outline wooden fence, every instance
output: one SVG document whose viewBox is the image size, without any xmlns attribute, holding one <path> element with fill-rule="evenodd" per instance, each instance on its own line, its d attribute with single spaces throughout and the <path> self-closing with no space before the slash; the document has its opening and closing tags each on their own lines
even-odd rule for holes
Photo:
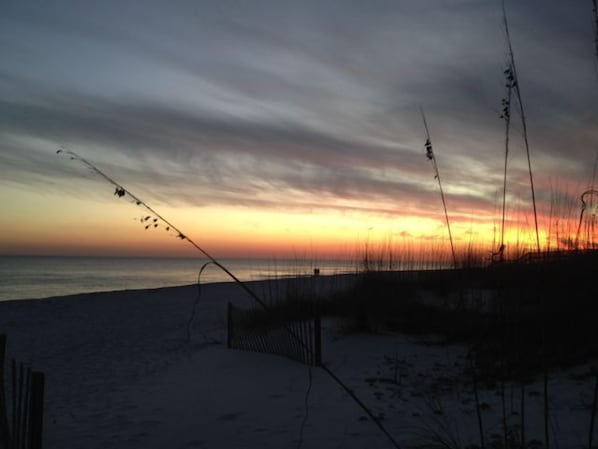
<svg viewBox="0 0 598 449">
<path fill-rule="evenodd" d="M 42 449 L 43 420 L 44 382 L 44 373 L 33 371 L 22 363 L 18 363 L 13 358 L 9 364 L 6 355 L 6 335 L 0 335 L 0 449 Z"/>
<path fill-rule="evenodd" d="M 289 322 L 282 324 L 268 323 L 261 320 L 255 310 L 249 310 L 236 307 L 229 303 L 227 315 L 227 346 L 230 348 L 285 356 L 305 364 L 315 366 L 320 366 L 322 362 L 321 323 L 319 317 Z"/>
</svg>

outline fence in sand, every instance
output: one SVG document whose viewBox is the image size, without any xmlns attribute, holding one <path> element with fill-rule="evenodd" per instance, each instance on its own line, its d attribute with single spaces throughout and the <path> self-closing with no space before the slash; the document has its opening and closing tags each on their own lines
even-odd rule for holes
<svg viewBox="0 0 598 449">
<path fill-rule="evenodd" d="M 7 340 L 6 336 L 0 334 L 0 449 L 42 449 L 43 420 L 44 382 L 44 374 L 38 371 L 34 371 L 23 363 L 13 359 L 9 361 L 6 356 L 6 346 Z"/>
<path fill-rule="evenodd" d="M 255 310 L 238 308 L 229 303 L 227 314 L 227 344 L 228 348 L 285 356 L 306 365 L 319 366 L 322 362 L 321 322 L 319 316 L 285 323 L 278 323 L 261 319 Z"/>
</svg>

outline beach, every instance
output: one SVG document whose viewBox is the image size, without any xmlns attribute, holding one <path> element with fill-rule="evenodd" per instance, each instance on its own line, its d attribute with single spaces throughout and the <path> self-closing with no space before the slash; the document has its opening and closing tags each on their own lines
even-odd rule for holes
<svg viewBox="0 0 598 449">
<path fill-rule="evenodd" d="M 8 355 L 46 374 L 43 448 L 308 448 L 393 448 L 393 444 L 357 403 L 320 367 L 309 367 L 282 356 L 226 349 L 226 311 L 228 302 L 247 309 L 255 303 L 236 283 L 203 284 L 199 298 L 197 285 L 156 289 L 116 291 L 40 299 L 0 302 L 0 332 L 8 336 Z M 416 447 L 448 437 L 463 446 L 481 442 L 471 383 L 464 375 L 468 346 L 443 344 L 431 336 L 410 337 L 393 333 L 363 334 L 345 332 L 337 319 L 323 319 L 322 327 L 323 361 L 373 413 L 401 447 Z M 581 447 L 586 443 L 594 381 L 586 365 L 550 374 L 552 441 L 561 448 Z M 482 385 L 479 392 L 483 408 L 484 433 L 487 442 L 502 432 L 497 385 Z M 526 430 L 528 441 L 543 438 L 541 385 L 538 379 L 527 386 Z M 286 279 L 247 283 L 256 294 L 266 297 L 289 290 Z M 354 275 L 322 277 L 316 280 L 324 292 L 347 287 Z M 509 385 L 507 397 L 510 422 L 518 422 L 518 391 L 515 385 Z"/>
</svg>

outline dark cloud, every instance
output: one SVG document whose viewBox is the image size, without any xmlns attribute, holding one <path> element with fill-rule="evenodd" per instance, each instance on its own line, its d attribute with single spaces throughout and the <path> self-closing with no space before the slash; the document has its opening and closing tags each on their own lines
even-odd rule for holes
<svg viewBox="0 0 598 449">
<path fill-rule="evenodd" d="M 501 184 L 505 126 L 498 116 L 504 89 L 503 70 L 506 60 L 500 1 L 435 0 L 433 4 L 405 0 L 399 1 L 265 2 L 103 2 L 101 6 L 62 1 L 34 8 L 11 2 L 0 20 L 0 169 L 2 181 L 34 187 L 74 176 L 52 153 L 63 143 L 125 180 L 154 192 L 157 198 L 191 204 L 235 204 L 249 207 L 369 209 L 385 214 L 401 213 L 438 214 L 437 186 L 423 153 L 424 132 L 418 107 L 425 108 L 452 212 L 463 217 L 494 211 Z M 588 178 L 598 140 L 596 132 L 597 77 L 589 5 L 551 0 L 506 3 L 525 103 L 540 197 L 548 201 L 550 180 Z M 511 175 L 514 191 L 525 186 L 526 167 L 520 135 L 521 126 L 514 123 Z"/>
<path fill-rule="evenodd" d="M 105 154 L 98 154 L 98 164 L 109 164 L 110 168 L 132 182 L 148 182 L 162 190 L 172 191 L 188 183 L 191 190 L 210 191 L 209 200 L 202 196 L 188 196 L 189 203 L 205 203 L 217 200 L 216 192 L 228 192 L 228 202 L 245 203 L 244 196 L 268 189 L 275 191 L 295 190 L 308 194 L 351 199 L 371 200 L 413 193 L 412 181 L 407 182 L 406 177 L 412 178 L 424 167 L 422 154 L 344 141 L 337 138 L 286 124 L 264 124 L 203 117 L 163 107 L 144 105 L 134 106 L 90 98 L 83 98 L 55 96 L 42 105 L 22 105 L 0 102 L 0 131 L 7 135 L 33 135 L 56 145 L 63 144 L 76 150 L 92 145 L 107 149 Z M 36 166 L 43 167 L 47 177 L 60 176 L 64 172 L 59 159 L 43 163 L 38 160 L 27 160 L 28 151 L 21 157 L 16 153 L 15 144 L 0 147 L 0 156 L 6 169 L 5 178 L 21 176 L 13 170 L 20 162 L 31 171 Z M 132 169 L 127 170 L 111 163 L 111 154 L 125 154 Z M 395 180 L 380 180 L 377 171 L 388 170 L 396 173 Z"/>
</svg>

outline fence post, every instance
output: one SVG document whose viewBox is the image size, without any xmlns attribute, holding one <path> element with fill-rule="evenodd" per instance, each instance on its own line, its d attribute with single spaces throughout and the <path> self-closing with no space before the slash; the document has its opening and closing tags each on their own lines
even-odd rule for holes
<svg viewBox="0 0 598 449">
<path fill-rule="evenodd" d="M 6 335 L 0 333 L 0 448 L 7 449 L 10 447 L 10 436 L 6 405 L 5 378 L 5 367 L 6 345 Z"/>
<path fill-rule="evenodd" d="M 20 435 L 21 411 L 21 397 L 23 389 L 22 380 L 22 364 L 19 364 L 15 359 L 11 359 L 12 381 L 12 412 L 11 433 L 13 449 L 21 449 L 20 442 L 21 433 Z"/>
<path fill-rule="evenodd" d="M 30 426 L 29 440 L 30 442 L 30 449 L 42 449 L 43 422 L 43 415 L 44 393 L 45 381 L 43 372 L 34 371 L 31 375 L 31 385 Z"/>
<path fill-rule="evenodd" d="M 322 366 L 322 352 L 321 329 L 321 319 L 319 315 L 317 315 L 314 320 L 314 341 L 315 349 L 315 366 Z"/>
</svg>

